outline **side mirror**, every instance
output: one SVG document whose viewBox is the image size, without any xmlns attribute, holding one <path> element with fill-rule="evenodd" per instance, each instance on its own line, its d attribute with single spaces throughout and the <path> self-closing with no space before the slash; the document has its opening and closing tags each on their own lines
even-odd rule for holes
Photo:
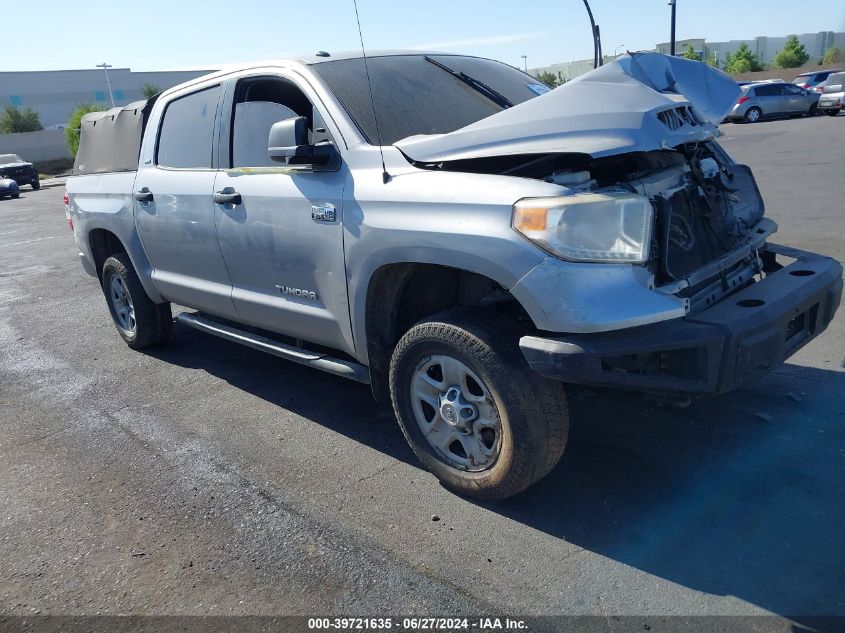
<svg viewBox="0 0 845 633">
<path fill-rule="evenodd" d="M 305 166 L 320 166 L 327 165 L 335 155 L 334 148 L 330 143 L 315 145 L 309 144 L 307 118 L 299 116 L 274 123 L 270 130 L 268 140 L 268 154 L 271 160 L 288 165 Z"/>
</svg>

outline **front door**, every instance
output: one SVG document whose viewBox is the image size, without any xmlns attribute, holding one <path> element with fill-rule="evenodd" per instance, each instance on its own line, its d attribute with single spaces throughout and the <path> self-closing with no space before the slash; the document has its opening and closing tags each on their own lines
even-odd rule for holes
<svg viewBox="0 0 845 633">
<path fill-rule="evenodd" d="M 291 80 L 274 77 L 250 77 L 229 86 L 226 109 L 227 130 L 221 137 L 221 165 L 228 164 L 229 169 L 220 169 L 213 190 L 229 197 L 237 195 L 233 202 L 219 201 L 215 206 L 219 242 L 232 282 L 232 298 L 241 320 L 249 324 L 350 353 L 354 352 L 349 317 L 342 232 L 343 190 L 349 173 L 340 160 L 334 171 L 295 170 L 268 160 L 268 132 L 273 123 L 297 116 L 306 116 L 314 137 L 330 135 L 323 120 L 301 88 Z"/>
</svg>

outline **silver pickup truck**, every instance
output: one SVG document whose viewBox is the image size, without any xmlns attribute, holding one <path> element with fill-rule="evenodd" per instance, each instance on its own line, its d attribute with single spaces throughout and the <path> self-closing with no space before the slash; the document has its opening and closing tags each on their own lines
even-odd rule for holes
<svg viewBox="0 0 845 633">
<path fill-rule="evenodd" d="M 778 364 L 826 329 L 841 301 L 842 267 L 830 258 L 769 243 L 778 226 L 764 216 L 763 202 L 749 168 L 735 163 L 716 142 L 719 123 L 740 93 L 731 78 L 698 62 L 652 54 L 627 55 L 553 91 L 510 65 L 476 57 L 418 52 L 390 52 L 370 55 L 328 55 L 238 67 L 190 81 L 149 100 L 84 118 L 74 174 L 67 182 L 66 209 L 85 271 L 99 279 L 117 331 L 134 350 L 164 343 L 172 331 L 171 303 L 187 307 L 175 316 L 179 323 L 295 362 L 370 384 L 377 400 L 391 403 L 406 438 L 423 464 L 451 489 L 477 498 L 498 499 L 520 492 L 552 470 L 564 450 L 568 429 L 566 383 L 687 396 L 718 394 L 739 387 Z"/>
</svg>

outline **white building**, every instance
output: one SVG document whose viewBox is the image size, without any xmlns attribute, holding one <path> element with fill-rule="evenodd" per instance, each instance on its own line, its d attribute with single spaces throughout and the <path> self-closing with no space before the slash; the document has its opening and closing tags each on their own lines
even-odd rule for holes
<svg viewBox="0 0 845 633">
<path fill-rule="evenodd" d="M 744 42 L 763 64 L 771 64 L 775 55 L 785 46 L 788 36 L 773 37 L 765 36 L 758 36 L 752 39 L 721 42 L 708 42 L 703 38 L 676 40 L 676 54 L 681 55 L 686 51 L 688 45 L 692 46 L 701 59 L 716 59 L 720 64 L 724 63 L 727 54 L 733 54 Z M 805 33 L 797 36 L 812 60 L 820 60 L 828 49 L 835 46 L 845 51 L 845 32 L 822 31 L 817 33 Z M 568 80 L 585 73 L 593 68 L 593 63 L 592 59 L 558 63 L 542 67 L 528 69 L 529 73 L 535 77 L 542 72 L 550 72 L 562 79 Z M 666 54 L 670 54 L 670 43 L 665 42 L 656 45 L 654 50 Z M 605 63 L 615 58 L 612 56 L 604 56 Z"/>
<path fill-rule="evenodd" d="M 38 112 L 42 124 L 45 128 L 56 127 L 66 124 L 74 108 L 79 104 L 92 103 L 110 107 L 111 103 L 104 69 L 76 70 L 0 72 L 0 110 L 7 105 L 30 107 Z M 183 71 L 133 72 L 127 68 L 112 68 L 107 71 L 115 105 L 124 105 L 143 98 L 142 88 L 143 84 L 151 84 L 163 90 L 212 71 Z"/>
</svg>

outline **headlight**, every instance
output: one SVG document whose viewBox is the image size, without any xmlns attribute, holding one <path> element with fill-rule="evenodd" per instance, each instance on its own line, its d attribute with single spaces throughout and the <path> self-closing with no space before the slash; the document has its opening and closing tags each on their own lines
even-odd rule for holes
<svg viewBox="0 0 845 633">
<path fill-rule="evenodd" d="M 513 226 L 516 230 L 548 252 L 563 259 L 592 262 L 611 262 L 642 263 L 647 261 L 653 221 L 653 209 L 647 197 L 628 193 L 588 193 L 564 197 L 542 198 L 528 198 L 521 200 L 514 205 Z"/>
</svg>

